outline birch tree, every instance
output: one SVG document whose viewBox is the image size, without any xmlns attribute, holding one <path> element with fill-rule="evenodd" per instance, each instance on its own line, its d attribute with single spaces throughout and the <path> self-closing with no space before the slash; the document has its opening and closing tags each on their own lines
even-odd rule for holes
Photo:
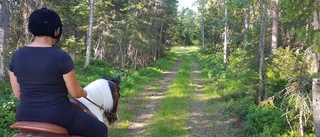
<svg viewBox="0 0 320 137">
<path fill-rule="evenodd" d="M 313 112 L 314 126 L 315 132 L 317 136 L 320 136 L 320 114 L 319 116 L 320 110 L 320 89 L 319 66 L 319 53 L 316 51 L 315 50 L 314 57 L 314 68 L 313 73 L 316 74 L 317 74 L 316 77 L 313 78 L 312 87 L 312 98 Z M 314 30 L 319 30 L 319 26 L 318 13 L 316 10 L 313 14 L 313 24 Z M 316 46 L 315 44 L 314 46 Z"/>
<path fill-rule="evenodd" d="M 247 3 L 245 11 L 245 16 L 244 23 L 245 21 L 244 25 L 245 23 L 244 36 L 244 50 L 245 52 L 248 44 L 248 33 L 249 29 L 250 15 L 250 0 L 246 0 Z"/>
<path fill-rule="evenodd" d="M 280 0 L 274 0 L 273 5 L 273 17 L 272 32 L 271 50 L 271 54 L 275 54 L 276 52 L 278 41 L 278 29 L 279 13 L 278 9 L 279 1 Z"/>
<path fill-rule="evenodd" d="M 7 76 L 6 69 L 6 65 L 4 57 L 6 52 L 5 51 L 5 47 L 7 43 L 7 39 L 9 38 L 9 19 L 7 5 L 8 5 L 8 1 L 6 0 L 1 0 L 0 3 L 0 81 L 5 80 Z"/>
<path fill-rule="evenodd" d="M 205 4 L 205 0 L 202 0 L 201 5 L 202 6 L 201 13 L 201 27 L 202 41 L 202 48 L 204 48 L 205 42 L 204 44 L 205 40 L 204 42 L 205 37 L 204 32 L 204 16 Z"/>
<path fill-rule="evenodd" d="M 227 63 L 227 45 L 228 39 L 227 41 L 228 37 L 227 39 L 228 33 L 228 20 L 227 22 L 228 18 L 228 7 L 227 3 L 228 5 L 228 0 L 225 0 L 225 18 L 224 22 L 225 20 L 224 33 L 224 48 L 223 52 L 224 50 L 223 56 L 224 54 L 224 61 L 223 59 L 224 65 L 225 67 Z"/>
<path fill-rule="evenodd" d="M 90 63 L 91 52 L 91 48 L 92 32 L 93 21 L 94 9 L 94 0 L 90 0 L 89 3 L 90 1 L 90 11 L 89 22 L 88 33 L 86 47 L 86 58 L 84 66 L 84 68 L 87 68 L 88 67 Z"/>
</svg>

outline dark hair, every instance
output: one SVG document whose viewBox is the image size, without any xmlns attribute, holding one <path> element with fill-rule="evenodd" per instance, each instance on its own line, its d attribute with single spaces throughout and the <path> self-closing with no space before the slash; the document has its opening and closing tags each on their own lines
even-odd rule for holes
<svg viewBox="0 0 320 137">
<path fill-rule="evenodd" d="M 49 36 L 56 39 L 59 39 L 61 35 L 62 31 L 62 25 L 61 20 L 59 16 L 55 11 L 46 8 L 42 8 L 32 12 L 29 18 L 28 29 L 34 36 Z M 58 30 L 59 32 L 58 36 L 55 36 L 54 34 L 55 30 Z"/>
</svg>

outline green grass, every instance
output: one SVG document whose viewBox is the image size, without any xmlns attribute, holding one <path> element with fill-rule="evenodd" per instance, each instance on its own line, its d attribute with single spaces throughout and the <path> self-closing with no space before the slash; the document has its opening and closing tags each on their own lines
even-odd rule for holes
<svg viewBox="0 0 320 137">
<path fill-rule="evenodd" d="M 199 50 L 199 47 L 195 46 L 190 46 L 186 47 L 176 46 L 178 47 L 173 47 L 172 46 L 171 51 L 178 54 L 185 53 L 195 52 Z"/>
<path fill-rule="evenodd" d="M 182 56 L 182 63 L 180 68 L 174 79 L 172 84 L 167 92 L 166 91 L 164 98 L 160 102 L 159 110 L 157 110 L 152 119 L 151 125 L 146 127 L 146 131 L 145 136 L 159 137 L 170 136 L 188 136 L 189 134 L 187 120 L 188 122 L 189 111 L 188 113 L 189 107 L 190 94 L 191 89 L 190 80 L 190 74 L 192 67 L 192 63 L 190 57 L 184 54 Z"/>
<path fill-rule="evenodd" d="M 163 78 L 162 72 L 163 73 L 169 71 L 175 64 L 175 63 L 177 56 L 174 52 L 169 52 L 166 57 L 159 60 L 155 63 L 150 65 L 149 67 L 143 68 L 140 69 L 132 74 L 128 75 L 127 77 L 123 78 L 123 82 L 121 84 L 121 96 L 119 105 L 118 114 L 120 117 L 120 123 L 116 126 L 109 126 L 109 136 L 114 137 L 123 137 L 128 136 L 128 128 L 136 113 L 138 113 L 139 109 L 140 108 L 134 108 L 130 105 L 130 101 L 134 99 L 136 97 L 137 93 L 141 91 L 143 87 L 149 84 L 150 84 L 150 82 L 158 80 Z M 144 106 L 143 102 L 139 105 L 141 109 L 143 105 Z"/>
</svg>

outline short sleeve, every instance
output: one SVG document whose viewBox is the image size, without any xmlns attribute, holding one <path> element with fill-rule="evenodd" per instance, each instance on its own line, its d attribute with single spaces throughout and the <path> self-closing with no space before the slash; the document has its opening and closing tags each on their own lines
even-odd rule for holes
<svg viewBox="0 0 320 137">
<path fill-rule="evenodd" d="M 68 73 L 74 69 L 74 63 L 71 57 L 68 53 L 64 52 L 63 51 L 61 62 L 61 70 L 62 74 L 66 74 Z"/>
<path fill-rule="evenodd" d="M 13 62 L 13 58 L 12 58 L 9 66 L 9 69 L 12 73 L 13 71 L 14 63 Z"/>
<path fill-rule="evenodd" d="M 14 70 L 15 63 L 17 60 L 16 61 L 17 56 L 17 53 L 15 52 L 12 57 L 11 60 L 10 64 L 9 65 L 9 69 L 12 73 Z"/>
</svg>

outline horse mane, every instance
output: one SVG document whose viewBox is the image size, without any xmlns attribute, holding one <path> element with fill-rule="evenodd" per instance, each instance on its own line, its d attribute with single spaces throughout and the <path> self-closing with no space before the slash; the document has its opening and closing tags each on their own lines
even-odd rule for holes
<svg viewBox="0 0 320 137">
<path fill-rule="evenodd" d="M 104 79 L 97 79 L 89 84 L 85 87 L 84 88 L 85 91 L 87 91 L 87 98 L 88 98 L 95 102 L 95 103 L 99 105 L 103 105 L 104 108 L 106 112 L 110 112 L 112 110 L 114 103 L 111 91 L 108 80 Z"/>
</svg>

